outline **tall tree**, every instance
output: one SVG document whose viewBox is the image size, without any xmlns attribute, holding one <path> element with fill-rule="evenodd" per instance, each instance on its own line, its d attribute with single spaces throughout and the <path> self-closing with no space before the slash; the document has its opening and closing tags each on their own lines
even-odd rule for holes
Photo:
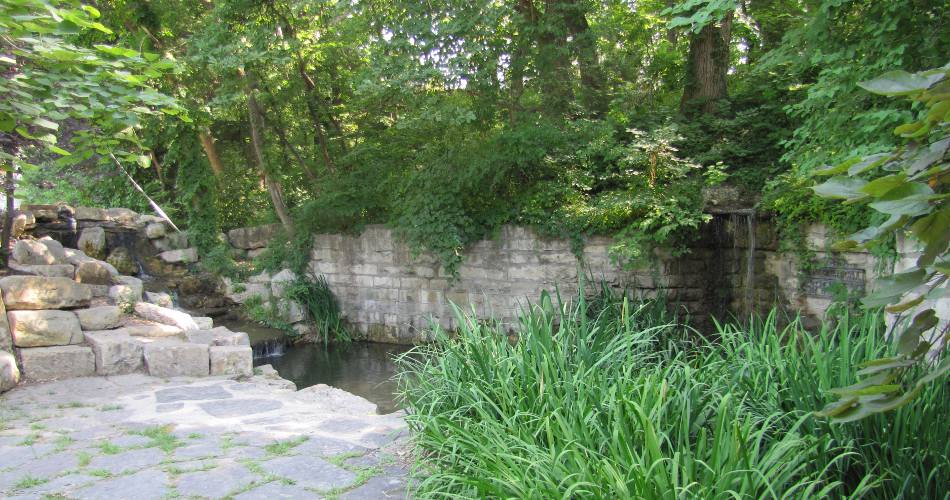
<svg viewBox="0 0 950 500">
<path fill-rule="evenodd" d="M 711 113 L 718 108 L 720 101 L 728 97 L 727 83 L 726 79 L 729 67 L 732 35 L 732 23 L 737 5 L 735 0 L 687 0 L 667 9 L 666 13 L 676 15 L 670 23 L 671 27 L 688 25 L 690 29 L 689 47 L 686 65 L 684 88 L 680 101 L 680 112 L 688 115 L 696 112 Z"/>
</svg>

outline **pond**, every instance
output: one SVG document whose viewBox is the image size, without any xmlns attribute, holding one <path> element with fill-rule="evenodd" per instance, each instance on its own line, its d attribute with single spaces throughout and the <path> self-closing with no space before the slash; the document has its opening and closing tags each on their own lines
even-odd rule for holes
<svg viewBox="0 0 950 500">
<path fill-rule="evenodd" d="M 233 330 L 247 332 L 255 351 L 254 366 L 271 364 L 283 378 L 293 381 L 299 389 L 318 384 L 326 384 L 360 396 L 376 404 L 378 414 L 390 413 L 399 409 L 394 394 L 396 387 L 394 377 L 396 373 L 394 358 L 408 351 L 412 346 L 358 342 L 338 345 L 308 344 L 290 345 L 281 331 L 245 321 L 224 320 L 215 323 Z"/>
</svg>

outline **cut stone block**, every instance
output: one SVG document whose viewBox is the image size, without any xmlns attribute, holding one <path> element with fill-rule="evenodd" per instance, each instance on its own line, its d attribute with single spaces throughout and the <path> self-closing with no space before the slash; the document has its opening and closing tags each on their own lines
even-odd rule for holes
<svg viewBox="0 0 950 500">
<path fill-rule="evenodd" d="M 67 346 L 43 347 L 18 349 L 24 378 L 30 381 L 43 381 L 79 377 L 92 376 L 95 372 L 95 358 L 91 348 L 83 346 L 71 345 Z"/>
<path fill-rule="evenodd" d="M 205 344 L 215 346 L 249 346 L 249 339 L 246 333 L 242 332 L 235 332 L 231 331 L 225 327 L 218 327 L 213 329 L 192 331 L 186 332 L 185 335 L 189 342 Z"/>
<path fill-rule="evenodd" d="M 80 283 L 102 285 L 112 285 L 115 268 L 105 262 L 93 260 L 78 263 L 75 269 L 75 280 Z"/>
<path fill-rule="evenodd" d="M 251 376 L 253 373 L 253 355 L 251 346 L 212 346 L 210 349 L 210 375 L 217 375 Z"/>
<path fill-rule="evenodd" d="M 78 319 L 83 330 L 106 330 L 119 327 L 121 312 L 117 306 L 100 306 L 86 309 L 78 309 L 74 311 Z"/>
<path fill-rule="evenodd" d="M 10 390 L 19 382 L 20 374 L 15 357 L 9 352 L 0 349 L 0 393 Z"/>
<path fill-rule="evenodd" d="M 199 261 L 196 248 L 186 248 L 188 249 L 172 250 L 166 251 L 158 254 L 158 258 L 167 263 L 191 263 Z"/>
<path fill-rule="evenodd" d="M 78 248 L 87 255 L 98 259 L 102 259 L 106 258 L 106 236 L 103 227 L 89 227 L 81 231 L 77 244 Z"/>
<path fill-rule="evenodd" d="M 100 331 L 85 332 L 86 341 L 90 344 L 95 357 L 96 373 L 100 375 L 114 375 L 138 372 L 142 370 L 144 366 L 143 361 L 144 347 L 143 343 L 120 330 Z"/>
<path fill-rule="evenodd" d="M 62 264 L 68 262 L 64 248 L 60 242 L 53 239 L 48 236 L 46 236 L 38 240 L 42 245 L 46 246 L 48 252 L 54 259 L 54 264 Z"/>
<path fill-rule="evenodd" d="M 147 239 L 156 239 L 164 237 L 166 233 L 166 229 L 164 224 L 159 222 L 152 222 L 147 225 L 145 231 Z"/>
<path fill-rule="evenodd" d="M 140 325 L 130 325 L 120 329 L 132 337 L 157 338 L 181 337 L 183 330 L 175 326 L 160 324 L 144 324 Z"/>
<path fill-rule="evenodd" d="M 17 347 L 39 347 L 77 344 L 83 342 L 83 336 L 78 318 L 73 312 L 58 310 L 20 310 L 16 311 L 9 311 L 7 315 L 14 342 Z"/>
<path fill-rule="evenodd" d="M 198 330 L 198 326 L 189 314 L 180 311 L 145 302 L 141 302 L 135 305 L 135 310 L 136 314 L 145 319 L 159 323 L 174 326 L 186 331 L 191 330 Z"/>
<path fill-rule="evenodd" d="M 0 286 L 7 309 L 17 310 L 61 309 L 87 306 L 92 297 L 91 290 L 84 285 L 79 284 L 68 278 L 56 277 L 22 276 L 8 276 L 0 280 Z"/>
<path fill-rule="evenodd" d="M 11 261 L 10 268 L 19 272 L 46 277 L 62 277 L 72 279 L 74 276 L 74 267 L 69 264 L 39 265 L 28 265 L 18 264 Z"/>
<path fill-rule="evenodd" d="M 189 376 L 208 376 L 210 367 L 209 360 L 209 346 L 204 344 L 184 343 L 169 341 L 158 341 L 147 345 L 144 349 L 145 365 L 150 375 L 160 377 Z"/>
<path fill-rule="evenodd" d="M 12 231 L 12 236 L 15 238 L 21 238 L 25 232 L 36 227 L 36 217 L 30 212 L 25 212 L 16 215 L 13 220 Z"/>
<path fill-rule="evenodd" d="M 105 221 L 109 219 L 105 209 L 94 207 L 76 207 L 75 212 L 75 219 L 82 221 Z"/>
</svg>

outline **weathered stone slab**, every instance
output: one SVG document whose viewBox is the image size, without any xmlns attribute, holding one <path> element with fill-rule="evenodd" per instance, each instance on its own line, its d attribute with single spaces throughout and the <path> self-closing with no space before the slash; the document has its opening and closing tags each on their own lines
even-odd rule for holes
<svg viewBox="0 0 950 500">
<path fill-rule="evenodd" d="M 251 376 L 253 373 L 253 354 L 250 346 L 212 346 L 209 351 L 210 361 L 210 375 Z"/>
<path fill-rule="evenodd" d="M 74 276 L 74 267 L 69 264 L 37 265 L 28 265 L 20 264 L 10 261 L 10 268 L 19 272 L 33 275 L 49 277 L 62 277 L 72 279 Z"/>
<path fill-rule="evenodd" d="M 24 212 L 16 215 L 13 220 L 12 231 L 12 236 L 15 238 L 21 238 L 25 232 L 36 227 L 36 217 L 30 212 Z"/>
<path fill-rule="evenodd" d="M 84 309 L 78 309 L 73 311 L 77 317 L 83 330 L 106 330 L 115 328 L 119 326 L 121 315 L 120 309 L 116 306 L 100 306 Z"/>
<path fill-rule="evenodd" d="M 270 300 L 270 286 L 267 284 L 253 283 L 248 283 L 244 284 L 233 284 L 225 295 L 235 303 L 242 304 L 253 297 L 259 297 L 265 301 Z"/>
<path fill-rule="evenodd" d="M 159 222 L 150 222 L 146 227 L 145 231 L 147 239 L 156 239 L 164 237 L 166 233 L 166 228 L 164 224 Z"/>
<path fill-rule="evenodd" d="M 76 207 L 75 212 L 75 218 L 80 221 L 104 221 L 108 220 L 108 215 L 105 209 L 94 207 Z"/>
<path fill-rule="evenodd" d="M 20 379 L 20 373 L 15 358 L 11 353 L 4 350 L 0 350 L 0 393 L 7 391 L 16 386 Z"/>
<path fill-rule="evenodd" d="M 355 474 L 315 457 L 305 456 L 287 456 L 261 463 L 263 469 L 272 474 L 290 479 L 298 486 L 323 490 L 328 490 L 338 488 L 345 488 L 354 482 L 356 478 Z"/>
<path fill-rule="evenodd" d="M 289 269 L 284 269 L 276 274 L 275 273 L 271 279 L 272 296 L 279 298 L 285 298 L 287 289 L 291 283 L 295 281 L 297 277 L 295 273 Z"/>
<path fill-rule="evenodd" d="M 75 268 L 75 280 L 80 283 L 102 285 L 112 285 L 115 268 L 105 262 L 94 260 L 89 260 L 78 264 Z"/>
<path fill-rule="evenodd" d="M 160 449 L 154 448 L 145 448 L 112 455 L 102 455 L 94 458 L 89 465 L 89 469 L 100 469 L 108 471 L 113 474 L 118 474 L 127 471 L 140 469 L 159 464 L 165 457 L 164 453 Z"/>
<path fill-rule="evenodd" d="M 27 348 L 18 349 L 24 378 L 31 381 L 44 381 L 68 378 L 91 376 L 95 374 L 95 358 L 91 348 L 83 346 L 71 345 L 65 346 Z"/>
<path fill-rule="evenodd" d="M 177 492 L 185 497 L 218 498 L 226 497 L 230 493 L 242 490 L 260 478 L 241 464 L 229 464 L 211 470 L 182 474 L 178 479 Z"/>
<path fill-rule="evenodd" d="M 304 488 L 294 485 L 287 485 L 276 481 L 268 483 L 235 496 L 235 500 L 275 500 L 279 499 L 296 500 L 320 500 L 322 497 Z"/>
<path fill-rule="evenodd" d="M 99 259 L 106 259 L 106 236 L 103 227 L 90 227 L 82 230 L 77 243 L 78 249 L 87 255 Z"/>
<path fill-rule="evenodd" d="M 62 264 L 68 262 L 64 248 L 60 242 L 53 239 L 47 236 L 38 240 L 40 244 L 46 246 L 48 254 L 52 256 L 54 260 L 53 264 Z"/>
<path fill-rule="evenodd" d="M 206 386 L 184 386 L 158 390 L 155 394 L 156 402 L 160 404 L 184 401 L 219 400 L 222 399 L 229 399 L 233 397 L 231 393 L 218 385 L 208 385 Z"/>
<path fill-rule="evenodd" d="M 129 498 L 133 497 L 137 500 L 161 500 L 168 497 L 170 492 L 167 486 L 168 477 L 166 473 L 155 469 L 147 469 L 130 475 L 120 476 L 100 481 L 75 492 L 76 497 L 86 500 L 113 500 L 121 498 Z"/>
<path fill-rule="evenodd" d="M 407 498 L 405 474 L 401 475 L 382 475 L 373 477 L 360 487 L 347 492 L 341 496 L 341 500 L 375 500 L 383 498 Z"/>
<path fill-rule="evenodd" d="M 85 338 L 91 347 L 95 357 L 96 373 L 100 375 L 112 375 L 134 373 L 144 370 L 144 345 L 138 340 L 129 336 L 121 330 L 111 331 L 93 331 L 85 332 Z"/>
<path fill-rule="evenodd" d="M 167 263 L 193 263 L 198 261 L 198 256 L 196 248 L 186 248 L 188 249 L 170 250 L 158 254 L 158 258 Z"/>
<path fill-rule="evenodd" d="M 39 347 L 76 344 L 83 342 L 83 337 L 80 324 L 76 315 L 72 311 L 52 310 L 20 310 L 8 312 L 7 316 L 14 343 L 18 347 Z"/>
<path fill-rule="evenodd" d="M 172 337 L 183 338 L 182 334 L 183 330 L 175 326 L 160 324 L 142 324 L 138 325 L 129 325 L 119 329 L 128 335 L 135 337 L 156 338 L 163 338 Z"/>
<path fill-rule="evenodd" d="M 174 326 L 186 331 L 191 330 L 198 330 L 198 326 L 189 314 L 147 302 L 141 302 L 135 305 L 135 310 L 136 314 L 145 319 L 159 323 Z"/>
<path fill-rule="evenodd" d="M 92 297 L 91 291 L 85 286 L 67 278 L 55 277 L 23 276 L 8 276 L 0 280 L 0 286 L 7 309 L 17 310 L 62 309 L 87 306 Z"/>
<path fill-rule="evenodd" d="M 30 240 L 24 239 L 16 242 L 12 250 L 11 256 L 17 263 L 27 265 L 48 265 L 62 263 L 57 261 L 55 256 L 50 252 L 49 247 L 37 240 Z"/>
<path fill-rule="evenodd" d="M 209 330 L 198 330 L 186 332 L 185 334 L 189 342 L 202 343 L 214 346 L 249 346 L 249 339 L 246 333 L 242 332 L 234 332 L 225 327 L 217 327 Z"/>
<path fill-rule="evenodd" d="M 145 346 L 144 357 L 147 370 L 150 375 L 161 377 L 186 376 L 208 376 L 210 367 L 209 356 L 209 346 L 204 344 L 182 343 L 170 341 L 158 341 Z"/>
<path fill-rule="evenodd" d="M 107 219 L 125 225 L 134 225 L 138 217 L 138 213 L 126 208 L 106 208 Z"/>
<path fill-rule="evenodd" d="M 233 247 L 247 250 L 265 247 L 274 236 L 279 232 L 281 228 L 280 224 L 271 224 L 266 225 L 234 229 L 228 232 L 228 239 Z"/>
<path fill-rule="evenodd" d="M 119 247 L 113 249 L 106 258 L 106 262 L 113 266 L 123 275 L 132 275 L 139 271 L 138 265 L 134 261 L 130 252 L 126 247 Z"/>
<path fill-rule="evenodd" d="M 229 400 L 212 401 L 198 404 L 207 413 L 212 416 L 220 418 L 226 418 L 249 415 L 260 413 L 265 413 L 277 410 L 283 407 L 283 402 L 272 399 L 227 399 Z"/>
</svg>

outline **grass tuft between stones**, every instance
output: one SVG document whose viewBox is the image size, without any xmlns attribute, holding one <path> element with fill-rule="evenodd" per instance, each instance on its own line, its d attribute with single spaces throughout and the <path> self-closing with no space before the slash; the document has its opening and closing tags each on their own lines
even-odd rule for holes
<svg viewBox="0 0 950 500">
<path fill-rule="evenodd" d="M 32 488 L 46 483 L 49 479 L 39 478 L 30 475 L 26 475 L 19 480 L 14 486 L 15 489 L 20 490 Z"/>
<path fill-rule="evenodd" d="M 310 438 L 306 436 L 300 436 L 300 437 L 288 440 L 279 441 L 266 445 L 264 448 L 267 453 L 273 455 L 284 455 L 290 452 L 294 448 L 307 441 Z"/>
</svg>

